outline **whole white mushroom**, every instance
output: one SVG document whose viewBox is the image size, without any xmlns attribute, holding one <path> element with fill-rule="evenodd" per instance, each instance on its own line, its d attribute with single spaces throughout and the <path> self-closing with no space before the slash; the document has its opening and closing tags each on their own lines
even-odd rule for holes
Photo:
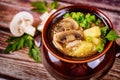
<svg viewBox="0 0 120 80">
<path fill-rule="evenodd" d="M 36 28 L 35 30 L 35 27 L 32 26 L 34 20 L 32 15 L 28 12 L 24 11 L 23 11 L 21 12 L 20 12 L 15 15 L 10 23 L 10 29 L 11 33 L 15 36 L 21 36 L 25 33 L 30 34 L 28 35 L 34 36 Z"/>
</svg>

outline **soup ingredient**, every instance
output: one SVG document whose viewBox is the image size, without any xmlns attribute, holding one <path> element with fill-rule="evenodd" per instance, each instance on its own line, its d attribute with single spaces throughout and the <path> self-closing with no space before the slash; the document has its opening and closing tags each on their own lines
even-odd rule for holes
<svg viewBox="0 0 120 80">
<path fill-rule="evenodd" d="M 104 50 L 105 43 L 103 39 L 101 39 L 101 33 L 102 35 L 100 28 L 101 27 L 96 26 L 94 27 L 92 27 L 88 29 L 84 30 L 84 34 L 86 41 L 90 42 L 94 44 L 96 48 L 96 51 L 101 52 L 102 52 L 103 48 Z M 103 27 L 102 29 L 104 29 Z M 105 31 L 104 32 L 105 34 Z"/>
<path fill-rule="evenodd" d="M 84 30 L 80 27 L 79 26 L 75 20 L 71 18 L 63 18 L 63 19 L 59 21 L 60 22 L 54 25 L 54 29 L 52 33 L 53 35 L 53 41 L 52 41 L 55 47 L 57 48 L 62 52 L 67 55 L 69 55 L 68 52 L 69 54 L 71 50 L 72 51 L 74 47 L 75 47 L 80 44 L 81 40 L 85 39 L 84 38 L 83 31 Z"/>
<path fill-rule="evenodd" d="M 54 24 L 52 29 L 51 32 L 52 41 L 55 47 L 59 50 L 66 55 L 73 57 L 87 57 L 97 53 L 103 51 L 107 40 L 114 40 L 118 38 L 118 36 L 114 31 L 110 31 L 108 28 L 108 26 L 104 26 L 106 25 L 96 16 L 89 13 L 84 13 L 84 14 L 81 12 L 73 12 L 69 13 L 66 13 L 63 17 L 63 19 L 59 21 L 60 22 Z"/>
<path fill-rule="evenodd" d="M 56 33 L 53 38 L 53 42 L 55 46 L 62 50 L 65 48 L 70 48 L 74 46 L 79 42 L 81 42 L 79 41 L 83 39 L 83 33 L 81 31 L 71 30 L 69 31 L 67 31 Z"/>
<path fill-rule="evenodd" d="M 10 23 L 10 29 L 11 33 L 15 36 L 21 36 L 25 33 L 30 34 L 28 35 L 34 36 L 36 28 L 35 30 L 35 27 L 32 26 L 33 20 L 33 16 L 29 13 L 25 11 L 23 11 L 18 13 L 14 16 L 14 17 Z"/>
<path fill-rule="evenodd" d="M 105 26 L 101 28 L 100 27 L 101 33 L 104 37 L 106 35 L 108 30 L 108 26 Z"/>
<path fill-rule="evenodd" d="M 97 20 L 95 23 L 97 26 L 102 22 L 100 21 L 102 20 L 98 19 Z"/>
<path fill-rule="evenodd" d="M 100 44 L 103 44 L 103 39 L 99 37 L 98 38 L 94 37 L 92 37 L 91 40 L 91 42 L 95 44 L 96 46 Z"/>
<path fill-rule="evenodd" d="M 27 34 L 22 35 L 24 36 L 16 37 L 9 37 L 7 40 L 8 44 L 9 43 L 6 49 L 5 50 L 6 55 L 7 54 L 14 51 L 28 47 L 29 49 L 29 56 L 36 60 L 37 62 L 41 62 L 40 56 L 40 52 L 39 48 L 35 45 L 34 40 L 32 36 Z"/>
<path fill-rule="evenodd" d="M 96 26 L 94 27 L 92 27 L 88 29 L 84 30 L 84 35 L 85 37 L 89 36 L 94 37 L 100 37 L 101 33 L 100 28 Z"/>
<path fill-rule="evenodd" d="M 97 38 L 93 37 L 92 39 L 92 43 L 95 44 L 96 48 L 96 49 L 98 52 L 102 52 L 104 48 L 106 43 L 105 40 L 99 37 Z"/>
<path fill-rule="evenodd" d="M 96 46 L 91 43 L 92 42 L 82 41 L 78 47 L 74 50 L 73 51 L 72 53 L 68 54 L 69 55 L 75 57 L 84 57 L 92 55 L 96 53 L 97 51 L 96 50 Z"/>
<path fill-rule="evenodd" d="M 120 38 L 118 34 L 114 31 L 112 30 L 107 33 L 108 29 L 108 28 L 109 27 L 105 26 L 101 28 L 100 27 L 102 36 L 106 37 L 104 38 L 110 41 L 114 41 L 118 38 Z"/>
<path fill-rule="evenodd" d="M 115 31 L 112 30 L 104 37 L 111 41 L 113 41 L 117 39 L 118 38 L 120 38 Z"/>
<path fill-rule="evenodd" d="M 79 28 L 79 26 L 76 21 L 71 18 L 65 18 L 61 20 L 60 23 L 56 25 L 55 30 L 57 32 L 66 31 L 71 30 L 75 30 Z"/>
<path fill-rule="evenodd" d="M 96 49 L 98 52 L 102 52 L 105 46 L 105 45 L 102 41 L 101 43 L 97 45 Z"/>
<path fill-rule="evenodd" d="M 68 55 L 76 57 L 86 57 L 94 54 L 98 52 L 102 52 L 104 48 L 105 44 L 101 38 L 91 37 L 91 40 L 87 41 L 84 40 L 79 43 L 78 47 L 77 47 L 73 50 L 71 51 L 73 52 L 68 52 L 71 54 L 68 54 Z"/>
<path fill-rule="evenodd" d="M 64 16 L 65 18 L 70 17 L 76 21 L 79 25 L 81 27 L 85 29 L 89 28 L 91 23 L 94 23 L 96 19 L 95 16 L 96 15 L 90 15 L 92 14 L 88 13 L 86 15 L 81 12 L 73 12 L 69 13 L 66 13 Z"/>
</svg>

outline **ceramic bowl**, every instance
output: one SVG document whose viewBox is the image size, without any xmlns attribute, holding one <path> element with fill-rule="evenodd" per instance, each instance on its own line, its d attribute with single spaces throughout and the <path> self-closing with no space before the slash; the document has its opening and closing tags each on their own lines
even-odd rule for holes
<svg viewBox="0 0 120 80">
<path fill-rule="evenodd" d="M 104 24 L 108 26 L 109 28 L 109 30 L 113 30 L 113 26 L 111 22 L 107 16 L 102 12 L 98 9 L 97 8 L 84 5 L 71 5 L 73 6 L 68 6 L 60 9 L 55 12 L 55 13 L 50 16 L 45 25 L 43 31 L 42 36 L 43 42 L 48 51 L 53 55 L 63 61 L 73 63 L 82 63 L 89 62 L 98 58 L 105 54 L 110 48 L 112 46 L 113 42 L 111 41 L 107 42 L 107 43 L 103 51 L 102 52 L 88 57 L 80 58 L 73 57 L 67 56 L 62 53 L 57 49 L 55 47 L 53 44 L 51 39 L 50 38 L 50 31 L 53 24 L 54 24 L 63 17 L 64 14 L 68 12 L 79 12 L 90 13 L 95 15 L 104 22 Z"/>
</svg>

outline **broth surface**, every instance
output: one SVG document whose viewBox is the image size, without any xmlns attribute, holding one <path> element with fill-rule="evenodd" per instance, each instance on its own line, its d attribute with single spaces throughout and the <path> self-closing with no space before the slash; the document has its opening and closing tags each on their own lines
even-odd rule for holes
<svg viewBox="0 0 120 80">
<path fill-rule="evenodd" d="M 108 27 L 106 26 L 105 25 L 98 17 L 94 15 L 89 13 L 76 12 L 72 12 L 70 13 L 66 13 L 61 20 L 60 20 L 53 25 L 52 24 L 52 28 L 50 34 L 52 39 L 51 39 L 54 46 L 62 53 L 69 56 L 76 57 L 87 57 L 91 55 L 96 54 L 100 52 L 104 49 L 106 42 L 106 40 L 104 38 L 106 34 L 107 33 L 103 33 L 103 31 L 107 32 Z"/>
</svg>

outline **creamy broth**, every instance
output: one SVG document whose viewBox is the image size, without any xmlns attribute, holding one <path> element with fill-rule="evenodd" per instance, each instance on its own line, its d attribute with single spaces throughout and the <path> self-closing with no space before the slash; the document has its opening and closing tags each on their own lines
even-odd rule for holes
<svg viewBox="0 0 120 80">
<path fill-rule="evenodd" d="M 62 53 L 69 56 L 76 57 L 85 57 L 102 52 L 103 48 L 104 49 L 106 42 L 104 38 L 104 37 L 106 34 L 105 32 L 103 35 L 102 29 L 103 31 L 106 30 L 106 32 L 108 27 L 106 26 L 105 25 L 98 17 L 92 14 L 89 13 L 85 14 L 87 13 L 76 12 L 72 12 L 70 13 L 66 13 L 61 20 L 60 20 L 53 25 L 50 33 L 51 35 L 53 45 Z"/>
</svg>

